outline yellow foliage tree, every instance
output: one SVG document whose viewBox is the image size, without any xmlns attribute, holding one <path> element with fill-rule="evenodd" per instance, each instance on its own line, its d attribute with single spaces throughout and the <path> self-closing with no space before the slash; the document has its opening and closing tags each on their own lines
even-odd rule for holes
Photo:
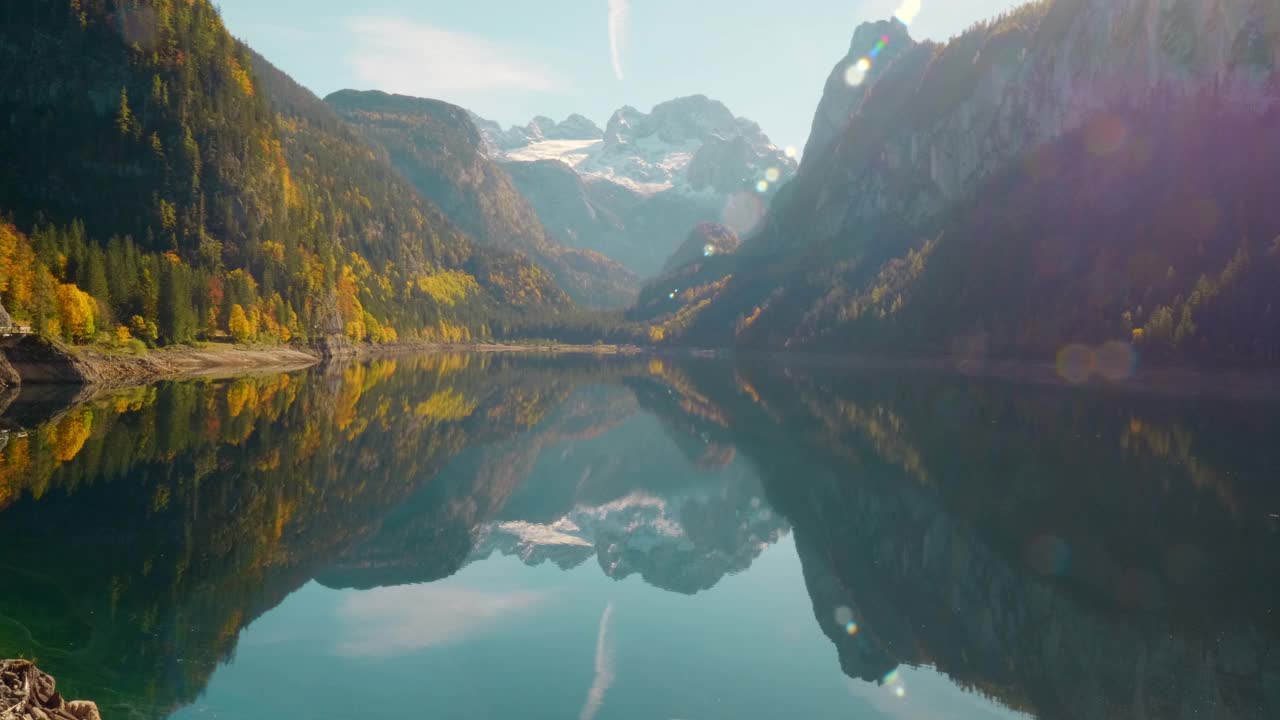
<svg viewBox="0 0 1280 720">
<path fill-rule="evenodd" d="M 84 340 L 92 338 L 96 332 L 96 316 L 97 306 L 96 302 L 90 295 L 71 284 L 59 284 L 56 293 L 59 325 L 69 337 L 75 340 Z"/>
<path fill-rule="evenodd" d="M 229 331 L 235 340 L 242 343 L 247 342 L 253 337 L 252 327 L 243 307 L 238 304 L 233 304 L 231 308 L 228 324 Z"/>
</svg>

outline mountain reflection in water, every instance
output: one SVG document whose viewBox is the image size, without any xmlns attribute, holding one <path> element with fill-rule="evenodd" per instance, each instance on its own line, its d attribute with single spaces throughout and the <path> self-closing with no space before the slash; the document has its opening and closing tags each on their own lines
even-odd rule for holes
<svg viewBox="0 0 1280 720">
<path fill-rule="evenodd" d="M 335 701 L 320 686 L 277 701 L 303 717 L 422 713 L 421 702 L 465 681 L 497 716 L 499 694 L 518 695 L 520 708 L 587 717 L 821 716 L 1106 718 L 1273 717 L 1280 712 L 1280 625 L 1273 610 L 1280 591 L 1279 403 L 1125 395 L 921 374 L 811 370 L 707 360 L 556 358 L 456 354 L 378 360 L 295 374 L 163 384 L 78 400 L 26 391 L 0 398 L 0 561 L 8 572 L 0 602 L 0 656 L 35 656 L 71 696 L 96 698 L 111 717 L 261 717 L 248 670 L 269 667 L 258 693 L 278 692 L 309 663 L 373 663 L 393 687 L 352 682 Z M 562 646 L 586 655 L 569 668 L 535 662 L 530 654 Z M 284 629 L 332 655 L 321 662 L 271 634 Z M 475 710 L 445 703 L 433 715 L 475 715 Z M 496 640 L 483 630 L 501 620 L 511 628 Z M 426 673 L 428 656 L 454 664 Z"/>
</svg>

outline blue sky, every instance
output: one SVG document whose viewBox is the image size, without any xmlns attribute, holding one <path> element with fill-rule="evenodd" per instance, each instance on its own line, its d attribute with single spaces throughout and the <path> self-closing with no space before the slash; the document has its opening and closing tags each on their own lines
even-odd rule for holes
<svg viewBox="0 0 1280 720">
<path fill-rule="evenodd" d="M 777 146 L 803 146 L 822 88 L 833 65 L 845 55 L 854 28 L 861 21 L 888 18 L 905 5 L 917 13 L 910 27 L 914 37 L 945 40 L 974 22 L 1020 3 L 1012 0 L 609 0 L 294 0 L 219 0 L 229 30 L 320 96 L 342 88 L 377 89 L 451 101 L 507 125 L 524 124 L 536 114 L 561 119 L 576 111 L 603 125 L 615 109 L 628 104 L 647 112 L 655 103 L 698 92 L 723 101 L 734 113 L 758 121 Z"/>
</svg>

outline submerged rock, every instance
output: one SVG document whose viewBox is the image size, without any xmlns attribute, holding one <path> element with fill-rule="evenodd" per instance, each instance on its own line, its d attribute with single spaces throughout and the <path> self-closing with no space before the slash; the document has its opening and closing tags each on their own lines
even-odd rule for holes
<svg viewBox="0 0 1280 720">
<path fill-rule="evenodd" d="M 56 682 L 52 677 L 41 671 L 31 661 L 21 660 L 0 661 L 0 720 L 102 720 L 96 704 L 92 702 L 78 701 L 66 702 L 56 689 Z"/>
</svg>

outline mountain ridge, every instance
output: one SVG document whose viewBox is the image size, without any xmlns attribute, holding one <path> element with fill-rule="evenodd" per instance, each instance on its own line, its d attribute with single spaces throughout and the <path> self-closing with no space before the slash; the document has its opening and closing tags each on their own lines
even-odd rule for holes
<svg viewBox="0 0 1280 720">
<path fill-rule="evenodd" d="M 544 270 L 579 304 L 607 307 L 625 306 L 634 298 L 639 280 L 619 264 L 587 249 L 565 247 L 548 234 L 533 208 L 516 190 L 509 175 L 487 156 L 484 136 L 468 111 L 447 102 L 372 91 L 341 90 L 326 97 L 324 102 L 388 152 L 392 162 L 423 196 L 440 206 L 479 245 L 523 253 Z"/>
</svg>

